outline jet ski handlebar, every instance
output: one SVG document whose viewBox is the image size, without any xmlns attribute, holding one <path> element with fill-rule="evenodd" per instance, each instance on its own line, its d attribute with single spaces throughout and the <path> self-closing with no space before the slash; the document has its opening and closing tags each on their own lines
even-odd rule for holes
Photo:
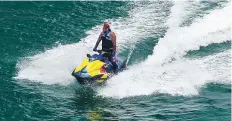
<svg viewBox="0 0 232 121">
<path fill-rule="evenodd" d="M 96 52 L 99 52 L 97 53 L 102 54 L 109 53 L 109 52 L 101 50 L 97 50 Z"/>
</svg>

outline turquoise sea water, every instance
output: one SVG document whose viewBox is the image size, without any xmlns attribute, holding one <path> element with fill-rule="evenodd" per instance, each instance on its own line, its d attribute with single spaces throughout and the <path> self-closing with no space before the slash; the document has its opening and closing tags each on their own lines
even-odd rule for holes
<svg viewBox="0 0 232 121">
<path fill-rule="evenodd" d="M 145 2 L 98 2 L 78 2 L 15 2 L 0 2 L 0 87 L 0 120 L 13 121 L 55 120 L 60 121 L 110 120 L 169 121 L 184 121 L 188 120 L 205 121 L 229 121 L 231 117 L 231 42 L 230 14 L 231 3 L 226 1 L 176 2 L 167 1 Z M 119 54 L 128 58 L 128 70 L 112 78 L 105 87 L 92 89 L 80 86 L 71 75 L 72 70 L 80 63 L 87 53 L 91 53 L 104 21 L 109 21 L 117 35 Z"/>
</svg>

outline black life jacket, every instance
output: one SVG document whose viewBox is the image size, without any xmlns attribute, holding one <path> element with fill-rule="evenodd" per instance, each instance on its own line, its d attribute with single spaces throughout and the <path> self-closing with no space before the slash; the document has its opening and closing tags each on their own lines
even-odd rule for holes
<svg viewBox="0 0 232 121">
<path fill-rule="evenodd" d="M 113 45 L 112 38 L 110 36 L 112 32 L 111 29 L 110 31 L 103 33 L 102 38 L 102 49 L 103 51 L 112 52 L 113 50 Z"/>
</svg>

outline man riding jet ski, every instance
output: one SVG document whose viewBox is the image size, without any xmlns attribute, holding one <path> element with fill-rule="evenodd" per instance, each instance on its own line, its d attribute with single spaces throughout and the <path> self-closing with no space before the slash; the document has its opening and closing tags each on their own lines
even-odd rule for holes
<svg viewBox="0 0 232 121">
<path fill-rule="evenodd" d="M 117 73 L 118 69 L 118 66 L 116 62 L 116 36 L 114 32 L 112 31 L 111 30 L 109 24 L 105 22 L 103 26 L 103 30 L 100 34 L 97 41 L 95 46 L 93 50 L 94 51 L 96 51 L 99 44 L 102 39 L 102 50 L 110 53 L 109 55 L 109 59 L 112 64 L 114 68 L 113 68 L 115 73 Z"/>
<path fill-rule="evenodd" d="M 105 80 L 111 77 L 126 68 L 126 59 L 122 57 L 117 56 L 116 53 L 116 36 L 114 32 L 112 32 L 108 23 L 104 23 L 103 27 L 103 31 L 101 32 L 94 48 L 93 51 L 97 52 L 99 54 L 92 54 L 94 55 L 87 54 L 87 57 L 82 63 L 79 67 L 75 68 L 72 74 L 78 81 L 81 84 L 90 83 L 94 83 L 101 84 L 105 83 Z M 97 50 L 97 48 L 101 40 L 102 40 L 102 50 Z"/>
</svg>

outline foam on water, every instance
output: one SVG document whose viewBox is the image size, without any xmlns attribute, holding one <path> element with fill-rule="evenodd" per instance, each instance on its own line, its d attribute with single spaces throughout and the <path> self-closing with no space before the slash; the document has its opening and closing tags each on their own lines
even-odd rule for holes
<svg viewBox="0 0 232 121">
<path fill-rule="evenodd" d="M 179 95 L 188 96 L 195 95 L 199 94 L 199 89 L 207 83 L 211 82 L 224 83 L 231 84 L 231 72 L 230 74 L 231 66 L 231 59 L 230 61 L 231 55 L 230 56 L 231 50 L 225 52 L 195 60 L 181 59 L 172 63 L 169 63 L 162 66 L 137 66 L 133 67 L 129 70 L 122 73 L 108 81 L 107 86 L 98 90 L 99 95 L 116 98 L 121 98 L 130 96 L 145 95 L 149 95 L 155 93 L 164 93 L 172 95 Z"/>
<path fill-rule="evenodd" d="M 153 51 L 153 55 L 152 55 L 147 59 L 146 63 L 149 64 L 162 64 L 169 61 L 174 58 L 177 59 L 181 57 L 186 54 L 187 51 L 191 50 L 195 50 L 199 49 L 200 46 L 206 46 L 212 43 L 220 43 L 229 40 L 231 40 L 231 29 L 232 21 L 230 15 L 230 11 L 232 8 L 230 2 L 226 7 L 212 11 L 211 13 L 207 15 L 202 19 L 198 19 L 193 22 L 191 26 L 183 27 L 176 27 L 176 25 L 172 26 L 170 24 L 170 28 L 167 32 L 164 38 L 161 38 L 158 43 L 155 47 Z"/>
<path fill-rule="evenodd" d="M 75 80 L 71 75 L 71 73 L 76 66 L 85 58 L 87 53 L 93 54 L 92 50 L 101 31 L 102 25 L 97 25 L 90 30 L 86 32 L 87 36 L 80 41 L 79 43 L 66 45 L 60 45 L 44 52 L 30 57 L 26 57 L 19 61 L 17 65 L 18 72 L 16 77 L 13 78 L 20 79 L 26 79 L 32 81 L 40 82 L 46 84 L 62 84 L 66 85 L 69 84 Z M 164 16 L 160 16 L 157 11 L 161 6 L 163 4 L 158 5 L 152 2 L 148 4 L 140 6 L 138 3 L 137 7 L 129 11 L 129 16 L 126 18 L 111 19 L 107 20 L 112 26 L 112 30 L 116 32 L 117 38 L 117 42 L 120 49 L 126 48 L 140 40 L 143 40 L 139 38 L 141 38 L 148 35 L 152 35 L 152 32 L 155 32 L 155 28 L 161 26 L 161 25 L 157 23 L 164 19 Z M 152 23 L 148 21 L 153 21 Z M 146 6 L 146 9 L 143 8 Z M 155 7 L 156 9 L 152 9 Z M 99 45 L 99 49 L 101 48 Z"/>
<path fill-rule="evenodd" d="M 108 81 L 108 86 L 99 90 L 98 91 L 100 95 L 111 97 L 120 98 L 129 96 L 142 95 L 147 95 L 158 92 L 159 93 L 165 93 L 173 95 L 183 95 L 187 96 L 191 95 L 195 95 L 199 93 L 199 88 L 206 84 L 206 83 L 214 81 L 220 83 L 225 83 L 230 82 L 230 73 L 231 65 L 230 59 L 231 55 L 230 54 L 231 50 L 215 55 L 204 58 L 193 60 L 184 59 L 183 57 L 187 51 L 192 50 L 197 50 L 201 46 L 206 46 L 213 43 L 219 43 L 227 41 L 231 41 L 231 18 L 229 17 L 230 13 L 231 5 L 230 2 L 226 7 L 212 11 L 212 12 L 200 19 L 194 21 L 191 26 L 185 27 L 180 27 L 177 25 L 181 22 L 167 22 L 170 23 L 175 23 L 173 26 L 169 24 L 170 28 L 164 37 L 160 39 L 158 45 L 154 47 L 153 53 L 146 61 L 139 64 L 135 65 L 128 70 L 114 77 Z M 177 14 L 175 10 L 181 12 L 180 9 L 173 9 L 172 13 L 175 13 L 177 19 L 180 14 Z M 174 59 L 178 60 L 170 63 L 167 63 Z M 180 8 L 181 7 L 179 3 L 175 4 Z M 210 62 L 216 62 L 213 64 Z M 174 8 L 177 6 L 173 6 Z"/>
</svg>

